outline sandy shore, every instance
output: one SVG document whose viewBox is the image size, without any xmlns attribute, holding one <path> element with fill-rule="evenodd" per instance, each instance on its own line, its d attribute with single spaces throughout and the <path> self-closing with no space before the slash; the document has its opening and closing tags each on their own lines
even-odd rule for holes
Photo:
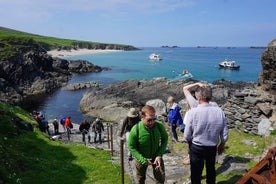
<svg viewBox="0 0 276 184">
<path fill-rule="evenodd" d="M 46 52 L 53 57 L 57 57 L 72 56 L 79 55 L 94 54 L 101 53 L 116 52 L 120 52 L 123 50 L 118 50 L 102 49 L 96 49 L 98 50 L 90 49 L 80 49 L 76 50 L 72 49 L 73 50 L 59 50 L 61 51 L 55 50 L 53 50 Z"/>
</svg>

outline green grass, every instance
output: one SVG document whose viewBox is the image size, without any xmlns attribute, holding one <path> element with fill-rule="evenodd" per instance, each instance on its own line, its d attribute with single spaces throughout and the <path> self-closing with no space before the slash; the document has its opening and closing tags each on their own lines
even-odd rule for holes
<svg viewBox="0 0 276 184">
<path fill-rule="evenodd" d="M 21 50 L 25 47 L 31 47 L 35 44 L 44 49 L 48 51 L 54 49 L 75 49 L 79 48 L 96 49 L 104 49 L 109 48 L 107 49 L 134 50 L 138 49 L 130 45 L 118 44 L 104 43 L 85 41 L 66 39 L 38 35 L 36 34 L 32 34 L 11 29 L 0 27 L 0 59 L 8 59 L 9 57 L 13 57 Z"/>
<path fill-rule="evenodd" d="M 0 156 L 0 183 L 38 183 L 42 184 L 55 183 L 74 183 L 78 184 L 87 183 L 99 183 L 103 184 L 116 183 L 120 183 L 121 176 L 120 167 L 121 166 L 110 163 L 111 157 L 110 152 L 97 150 L 85 147 L 85 146 L 72 143 L 70 144 L 66 144 L 56 141 L 51 141 L 46 134 L 42 133 L 35 128 L 34 131 L 18 131 L 13 123 L 11 123 L 13 119 L 30 123 L 36 126 L 36 121 L 33 120 L 28 113 L 19 108 L 14 107 L 0 102 Z M 126 174 L 125 179 L 126 183 L 130 183 L 130 178 Z"/>
</svg>

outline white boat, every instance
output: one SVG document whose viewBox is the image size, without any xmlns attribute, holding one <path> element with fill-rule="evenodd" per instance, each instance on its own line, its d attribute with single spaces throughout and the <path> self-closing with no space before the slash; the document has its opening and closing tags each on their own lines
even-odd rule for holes
<svg viewBox="0 0 276 184">
<path fill-rule="evenodd" d="M 149 57 L 150 60 L 154 60 L 157 61 L 162 60 L 162 57 L 158 54 L 152 53 Z"/>
<path fill-rule="evenodd" d="M 238 70 L 240 67 L 241 66 L 237 65 L 235 61 L 231 61 L 225 60 L 219 63 L 219 67 L 222 68 L 234 70 Z"/>
<path fill-rule="evenodd" d="M 193 78 L 193 75 L 187 70 L 183 70 L 183 72 L 182 73 L 178 73 L 174 71 L 171 71 L 175 74 L 176 74 L 175 80 L 176 79 L 186 79 Z"/>
</svg>

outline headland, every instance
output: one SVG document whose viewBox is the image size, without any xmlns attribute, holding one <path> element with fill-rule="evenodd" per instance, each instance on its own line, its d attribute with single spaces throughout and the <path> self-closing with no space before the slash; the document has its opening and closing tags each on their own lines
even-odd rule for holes
<svg viewBox="0 0 276 184">
<path fill-rule="evenodd" d="M 81 48 L 83 49 L 78 49 L 62 50 L 56 49 L 48 51 L 47 50 L 47 54 L 48 54 L 53 57 L 60 57 L 73 56 L 80 55 L 97 54 L 101 53 L 118 52 L 122 52 L 123 50 L 104 49 L 91 49 Z"/>
</svg>

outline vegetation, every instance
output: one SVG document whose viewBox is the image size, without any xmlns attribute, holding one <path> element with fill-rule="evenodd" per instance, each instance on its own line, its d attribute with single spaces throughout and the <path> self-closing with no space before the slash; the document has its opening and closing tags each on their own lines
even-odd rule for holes
<svg viewBox="0 0 276 184">
<path fill-rule="evenodd" d="M 57 49 L 76 49 L 80 48 L 95 49 L 103 49 L 126 50 L 136 50 L 138 49 L 134 47 L 129 45 L 117 44 L 102 43 L 96 42 L 81 41 L 77 40 L 63 39 L 52 37 L 37 35 L 10 29 L 2 27 L 0 27 L 0 58 L 4 58 L 5 59 L 10 56 L 15 56 L 15 55 L 18 50 L 18 44 L 23 47 L 23 45 L 28 46 L 28 43 L 32 42 L 31 46 L 35 43 L 39 45 L 42 48 L 48 51 L 50 50 Z"/>
<path fill-rule="evenodd" d="M 72 143 L 71 144 L 67 144 L 56 141 L 51 141 L 47 135 L 41 132 L 36 128 L 37 124 L 27 112 L 18 107 L 14 107 L 1 102 L 0 103 L 0 172 L 0 183 L 39 183 L 43 184 L 54 183 L 99 183 L 103 184 L 116 183 L 120 183 L 120 169 L 119 165 L 115 165 L 110 162 L 111 157 L 109 152 L 91 149 L 84 146 Z M 29 125 L 35 126 L 32 131 L 23 130 L 22 127 L 30 127 Z M 130 178 L 125 176 L 126 183 L 130 183 Z"/>
</svg>

